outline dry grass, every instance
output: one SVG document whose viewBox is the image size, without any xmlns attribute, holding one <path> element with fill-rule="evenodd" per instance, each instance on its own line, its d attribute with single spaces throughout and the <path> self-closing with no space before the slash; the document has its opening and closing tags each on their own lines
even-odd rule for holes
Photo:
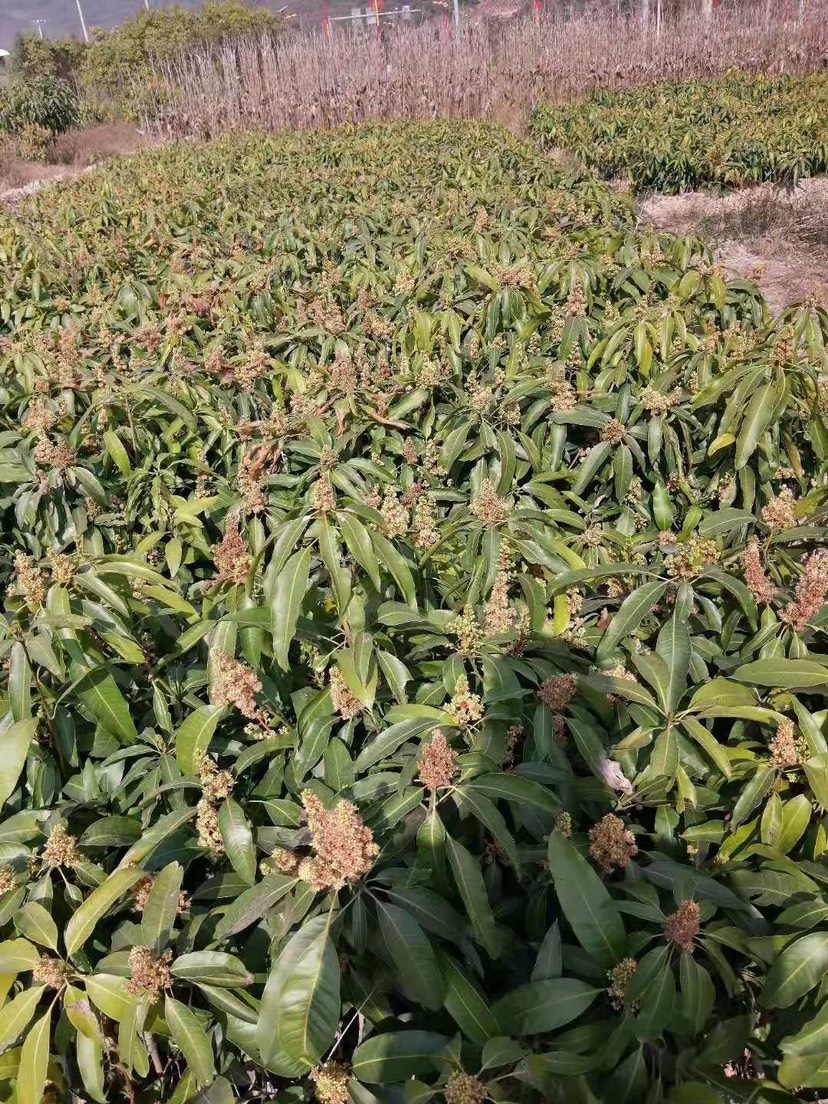
<svg viewBox="0 0 828 1104">
<path fill-rule="evenodd" d="M 815 178 L 803 181 L 796 189 L 786 190 L 770 185 L 763 185 L 724 195 L 709 193 L 686 193 L 675 196 L 652 196 L 641 204 L 643 216 L 659 228 L 678 233 L 694 232 L 715 243 L 718 255 L 733 275 L 754 278 L 762 288 L 772 309 L 779 310 L 806 297 L 814 291 L 828 304 L 828 179 Z"/>
<path fill-rule="evenodd" d="M 752 6 L 744 11 L 718 12 L 708 21 L 695 10 L 665 21 L 659 33 L 635 20 L 604 15 L 563 21 L 550 16 L 522 19 L 502 25 L 469 21 L 456 41 L 437 20 L 418 27 L 391 28 L 380 38 L 361 31 L 289 36 L 282 40 L 239 41 L 216 50 L 192 52 L 162 64 L 155 73 L 155 119 L 147 121 L 161 132 L 209 136 L 224 130 L 257 127 L 273 130 L 333 125 L 373 118 L 496 117 L 519 129 L 535 98 L 568 99 L 597 86 L 614 87 L 648 80 L 718 73 L 733 66 L 775 72 L 821 68 L 828 54 L 828 20 L 823 6 L 809 6 L 798 21 L 783 21 L 775 8 Z"/>
<path fill-rule="evenodd" d="M 10 157 L 0 160 L 0 198 L 13 201 L 44 184 L 76 176 L 85 169 L 117 154 L 131 152 L 150 142 L 133 124 L 117 123 L 83 129 L 71 130 L 59 136 L 46 152 L 45 161 Z"/>
<path fill-rule="evenodd" d="M 47 153 L 47 161 L 51 164 L 71 165 L 85 167 L 99 162 L 117 154 L 131 152 L 148 143 L 146 138 L 135 125 L 128 123 L 112 123 L 84 129 L 75 129 L 59 135 Z"/>
</svg>

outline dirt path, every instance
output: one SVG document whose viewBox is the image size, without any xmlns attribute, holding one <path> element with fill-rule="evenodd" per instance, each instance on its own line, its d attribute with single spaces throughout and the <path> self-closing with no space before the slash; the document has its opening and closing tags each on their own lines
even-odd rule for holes
<svg viewBox="0 0 828 1104">
<path fill-rule="evenodd" d="M 803 181 L 794 191 L 763 185 L 721 195 L 698 191 L 675 196 L 653 195 L 640 204 L 642 217 L 657 228 L 680 233 L 695 232 L 714 244 L 718 258 L 732 275 L 754 279 L 763 290 L 772 311 L 777 312 L 815 292 L 828 304 L 828 178 L 816 178 Z"/>
</svg>

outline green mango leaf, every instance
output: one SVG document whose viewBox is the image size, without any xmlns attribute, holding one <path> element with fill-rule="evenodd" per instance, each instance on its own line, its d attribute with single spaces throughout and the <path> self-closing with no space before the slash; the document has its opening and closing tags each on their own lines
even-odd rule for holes
<svg viewBox="0 0 828 1104">
<path fill-rule="evenodd" d="M 466 1037 L 478 1044 L 483 1044 L 499 1034 L 500 1028 L 491 1009 L 491 1003 L 472 982 L 451 957 L 440 953 L 439 958 L 441 970 L 446 982 L 444 1006 Z"/>
<path fill-rule="evenodd" d="M 36 716 L 11 722 L 8 726 L 1 726 L 4 754 L 0 763 L 0 805 L 4 805 L 18 786 L 31 744 L 37 731 L 39 720 Z"/>
<path fill-rule="evenodd" d="M 51 1008 L 33 1026 L 22 1045 L 17 1084 L 17 1104 L 42 1104 L 43 1094 L 47 1082 L 51 1020 Z"/>
<path fill-rule="evenodd" d="M 495 923 L 485 886 L 478 862 L 468 850 L 453 839 L 451 835 L 447 835 L 445 840 L 446 850 L 456 885 L 475 933 L 480 942 L 492 957 L 496 957 L 499 949 Z"/>
<path fill-rule="evenodd" d="M 620 642 L 632 634 L 660 601 L 666 590 L 667 584 L 658 580 L 642 584 L 627 596 L 613 617 L 601 640 L 595 657 L 599 663 L 610 658 Z"/>
<path fill-rule="evenodd" d="M 378 902 L 377 907 L 380 929 L 385 945 L 402 981 L 403 987 L 423 1007 L 435 1010 L 442 1006 L 445 992 L 445 982 L 430 942 L 417 920 L 403 908 L 384 902 Z"/>
<path fill-rule="evenodd" d="M 30 901 L 21 908 L 14 918 L 15 926 L 20 933 L 39 945 L 47 947 L 54 951 L 58 950 L 58 929 L 51 915 L 44 906 L 36 901 Z M 2 946 L 0 946 L 0 954 L 2 954 Z"/>
<path fill-rule="evenodd" d="M 494 1004 L 493 1012 L 503 1031 L 520 1036 L 542 1034 L 556 1029 L 574 1020 L 591 1005 L 601 990 L 577 979 L 561 977 L 530 982 L 510 992 Z"/>
<path fill-rule="evenodd" d="M 554 880 L 554 887 L 561 908 L 576 938 L 587 953 L 607 970 L 625 955 L 626 936 L 622 919 L 608 891 L 598 875 L 574 847 L 571 840 L 556 832 L 551 832 L 548 843 L 548 861 Z"/>
<path fill-rule="evenodd" d="M 339 1020 L 340 1010 L 340 966 L 329 934 L 327 917 L 321 916 L 307 922 L 291 938 L 281 952 L 271 971 L 263 993 L 257 1038 L 260 1052 L 264 1063 L 280 1053 L 309 1069 L 318 1062 L 325 1050 L 332 1044 Z"/>
<path fill-rule="evenodd" d="M 39 1001 L 45 990 L 46 986 L 34 986 L 23 990 L 0 1008 L 0 1050 L 4 1050 L 15 1042 L 29 1024 Z"/>
<path fill-rule="evenodd" d="M 186 717 L 176 732 L 175 741 L 177 762 L 184 775 L 196 776 L 202 756 L 206 753 L 218 723 L 225 711 L 224 707 L 215 705 L 206 705 L 198 708 Z"/>
<path fill-rule="evenodd" d="M 195 1078 L 197 1085 L 205 1086 L 214 1079 L 215 1073 L 213 1054 L 209 1038 L 196 1017 L 187 1006 L 167 995 L 164 1007 L 164 1016 L 175 1044 L 179 1048 Z"/>
<path fill-rule="evenodd" d="M 31 970 L 40 961 L 40 954 L 36 947 L 22 937 L 0 943 L 0 975 L 12 975 Z"/>
<path fill-rule="evenodd" d="M 828 667 L 811 660 L 774 657 L 759 660 L 739 666 L 732 674 L 735 679 L 764 687 L 794 689 L 816 689 L 824 686 L 828 694 Z"/>
<path fill-rule="evenodd" d="M 218 817 L 219 828 L 228 858 L 235 872 L 249 885 L 254 885 L 256 878 L 256 855 L 251 828 L 240 805 L 231 798 L 227 798 L 220 807 Z"/>
<path fill-rule="evenodd" d="M 368 1084 L 391 1084 L 434 1071 L 437 1067 L 437 1061 L 450 1042 L 446 1036 L 428 1031 L 413 1030 L 378 1034 L 368 1039 L 355 1050 L 352 1061 L 353 1076 L 358 1080 Z"/>
<path fill-rule="evenodd" d="M 83 947 L 92 934 L 97 924 L 116 903 L 143 875 L 141 869 L 119 869 L 106 878 L 82 903 L 68 921 L 64 932 L 64 936 L 67 955 L 72 956 Z"/>
<path fill-rule="evenodd" d="M 220 987 L 224 986 L 231 987 L 246 986 L 252 984 L 254 978 L 238 957 L 227 953 L 214 951 L 197 951 L 183 954 L 174 959 L 171 968 L 171 974 L 175 977 L 188 982 Z"/>
<path fill-rule="evenodd" d="M 817 985 L 828 971 L 828 933 L 817 932 L 800 937 L 783 949 L 769 970 L 760 994 L 761 1004 L 767 1008 L 787 1008 Z"/>
<path fill-rule="evenodd" d="M 99 667 L 85 674 L 74 686 L 74 693 L 100 725 L 103 730 L 126 745 L 134 744 L 137 739 L 137 731 L 130 715 L 128 705 L 113 677 L 105 667 Z"/>
<path fill-rule="evenodd" d="M 179 908 L 183 869 L 179 863 L 171 862 L 156 875 L 143 909 L 141 923 L 141 936 L 147 946 L 159 953 L 164 949 L 171 938 Z"/>
<path fill-rule="evenodd" d="M 272 873 L 254 886 L 241 892 L 229 905 L 224 912 L 215 929 L 215 940 L 225 939 L 240 932 L 266 915 L 270 909 L 286 896 L 296 884 L 296 878 L 276 873 Z"/>
<path fill-rule="evenodd" d="M 297 623 L 303 600 L 308 587 L 311 557 L 311 549 L 305 548 L 291 556 L 276 579 L 270 604 L 272 620 L 271 625 L 274 655 L 277 663 L 284 670 L 288 670 L 288 656 L 291 643 L 295 635 Z"/>
</svg>

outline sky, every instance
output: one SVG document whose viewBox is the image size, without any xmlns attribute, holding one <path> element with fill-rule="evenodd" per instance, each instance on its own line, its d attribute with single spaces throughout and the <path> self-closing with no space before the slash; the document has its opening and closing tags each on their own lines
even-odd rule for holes
<svg viewBox="0 0 828 1104">
<path fill-rule="evenodd" d="M 80 24 L 75 0 L 0 0 L 0 47 L 8 49 L 17 33 L 36 29 L 33 20 L 38 17 L 46 21 L 43 27 L 44 34 L 51 38 L 81 37 Z M 84 16 L 88 27 L 98 26 L 108 28 L 131 16 L 137 9 L 139 0 L 81 0 Z M 148 0 L 152 7 L 167 6 L 158 0 Z M 187 0 L 177 0 L 186 6 L 195 6 Z"/>
</svg>

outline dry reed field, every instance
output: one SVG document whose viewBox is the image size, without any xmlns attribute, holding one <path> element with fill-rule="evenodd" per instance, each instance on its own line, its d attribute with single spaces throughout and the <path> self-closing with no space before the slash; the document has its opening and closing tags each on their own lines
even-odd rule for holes
<svg viewBox="0 0 828 1104">
<path fill-rule="evenodd" d="M 707 20 L 696 9 L 664 20 L 660 27 L 605 13 L 564 20 L 548 14 L 499 25 L 468 21 L 457 39 L 435 21 L 418 27 L 392 29 L 381 37 L 358 31 L 233 42 L 217 50 L 191 51 L 157 66 L 147 129 L 168 134 L 205 136 L 253 127 L 275 130 L 335 125 L 378 118 L 491 117 L 518 128 L 536 98 L 567 99 L 599 86 L 616 87 L 651 80 L 714 74 L 734 67 L 771 72 L 795 72 L 821 68 L 828 54 L 828 22 L 823 5 L 805 7 L 796 19 L 785 19 L 783 12 L 763 6 L 744 11 L 717 11 Z"/>
</svg>

